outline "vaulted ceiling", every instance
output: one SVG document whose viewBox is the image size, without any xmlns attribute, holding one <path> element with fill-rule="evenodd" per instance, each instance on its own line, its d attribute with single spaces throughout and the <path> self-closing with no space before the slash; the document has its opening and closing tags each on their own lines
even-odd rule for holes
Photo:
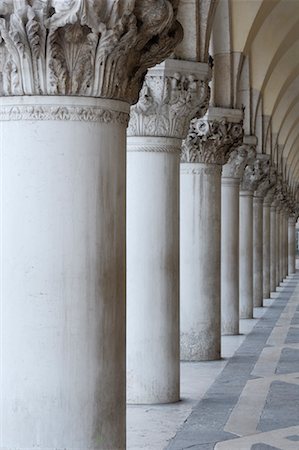
<svg viewBox="0 0 299 450">
<path fill-rule="evenodd" d="M 214 60 L 211 101 L 214 106 L 237 107 L 244 107 L 244 126 L 246 134 L 258 136 L 258 152 L 269 154 L 281 173 L 295 194 L 299 185 L 299 0 L 180 0 L 179 19 L 187 31 L 183 42 L 176 52 L 178 57 L 185 59 L 203 60 L 208 55 L 199 49 L 208 48 Z M 204 29 L 205 33 L 199 31 Z"/>
</svg>

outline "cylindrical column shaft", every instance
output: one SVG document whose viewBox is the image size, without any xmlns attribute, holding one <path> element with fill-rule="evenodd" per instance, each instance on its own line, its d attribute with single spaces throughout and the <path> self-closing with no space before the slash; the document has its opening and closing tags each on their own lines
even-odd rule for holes
<svg viewBox="0 0 299 450">
<path fill-rule="evenodd" d="M 270 281 L 271 275 L 270 277 L 271 265 L 270 255 L 271 239 L 271 231 L 270 208 L 270 203 L 265 201 L 264 200 L 263 209 L 263 298 L 270 298 Z"/>
<path fill-rule="evenodd" d="M 127 400 L 131 403 L 167 403 L 179 400 L 179 157 L 181 140 L 173 138 L 143 137 L 128 137 L 127 175 L 127 344 Z"/>
<path fill-rule="evenodd" d="M 284 253 L 285 255 L 284 248 L 284 235 L 285 237 L 284 214 L 283 209 L 281 209 L 279 215 L 280 219 L 280 232 L 279 236 L 280 256 L 280 261 L 279 274 L 279 278 L 280 282 L 282 282 L 284 278 Z"/>
<path fill-rule="evenodd" d="M 280 241 L 280 228 L 281 230 L 280 221 L 280 207 L 277 207 L 276 212 L 276 286 L 278 287 L 280 284 L 280 270 L 281 260 Z"/>
<path fill-rule="evenodd" d="M 181 311 L 181 359 L 190 361 L 213 360 L 220 358 L 220 230 L 221 208 L 221 166 L 216 164 L 194 163 L 181 163 L 181 190 L 180 201 L 181 207 L 180 218 L 180 250 L 181 262 L 180 285 Z"/>
<path fill-rule="evenodd" d="M 288 274 L 288 219 L 289 217 L 288 212 L 285 212 L 284 217 L 284 276 L 285 278 Z"/>
<path fill-rule="evenodd" d="M 222 334 L 229 335 L 239 334 L 239 188 L 240 180 L 237 178 L 228 178 L 222 177 L 221 188 L 221 328 Z"/>
<path fill-rule="evenodd" d="M 253 193 L 250 191 L 240 191 L 240 246 L 239 250 L 240 260 L 240 286 L 239 290 L 240 294 L 240 318 L 247 319 L 253 318 Z"/>
<path fill-rule="evenodd" d="M 288 222 L 288 271 L 289 275 L 294 274 L 296 271 L 296 237 L 295 233 L 296 233 L 295 229 L 296 225 L 296 219 L 293 217 L 289 217 Z"/>
<path fill-rule="evenodd" d="M 277 286 L 276 265 L 277 258 L 276 251 L 276 246 L 277 248 L 276 241 L 277 237 L 276 228 L 276 222 L 277 224 L 276 215 L 276 206 L 272 205 L 270 211 L 270 290 L 271 292 L 275 292 Z"/>
<path fill-rule="evenodd" d="M 14 449 L 118 449 L 125 449 L 125 205 L 126 133 L 129 105 L 124 102 L 83 97 L 23 97 L 1 97 L 4 119 L 1 124 L 2 195 L 3 279 L 2 293 L 1 392 L 2 400 L 1 431 L 1 448 Z"/>
<path fill-rule="evenodd" d="M 261 307 L 263 303 L 263 197 L 255 196 L 253 198 L 253 303 L 254 307 Z"/>
</svg>

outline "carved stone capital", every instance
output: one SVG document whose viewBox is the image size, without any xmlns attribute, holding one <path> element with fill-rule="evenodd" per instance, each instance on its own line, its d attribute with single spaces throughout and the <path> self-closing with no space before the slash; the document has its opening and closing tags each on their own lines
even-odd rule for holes
<svg viewBox="0 0 299 450">
<path fill-rule="evenodd" d="M 227 163 L 223 167 L 222 176 L 229 178 L 241 179 L 243 175 L 244 170 L 247 164 L 248 164 L 255 158 L 256 154 L 255 147 L 244 143 L 233 150 L 230 155 Z"/>
<path fill-rule="evenodd" d="M 201 119 L 193 119 L 191 122 L 188 135 L 182 145 L 181 161 L 190 163 L 197 162 L 203 163 L 218 164 L 222 165 L 227 163 L 231 152 L 242 143 L 243 135 L 242 121 L 238 115 L 230 121 L 227 117 L 213 118 L 208 114 Z"/>
<path fill-rule="evenodd" d="M 138 103 L 131 107 L 131 116 L 128 129 L 128 136 L 158 136 L 173 137 L 183 139 L 186 137 L 190 124 L 190 120 L 196 117 L 200 117 L 204 115 L 208 107 L 210 96 L 210 89 L 208 85 L 211 73 L 210 67 L 206 64 L 169 59 L 148 71 L 141 90 Z"/>
<path fill-rule="evenodd" d="M 123 100 L 132 103 L 137 100 L 140 87 L 147 69 L 168 57 L 176 45 L 182 38 L 182 29 L 179 23 L 175 20 L 177 0 L 121 0 L 19 0 L 0 2 L 0 96 L 33 95 L 72 95 L 96 97 Z"/>
<path fill-rule="evenodd" d="M 257 187 L 255 194 L 255 196 L 261 197 L 266 199 L 268 191 L 269 192 L 275 186 L 277 179 L 277 172 L 275 167 L 271 166 L 270 165 L 270 161 L 264 160 L 262 168 L 264 175 Z"/>
<path fill-rule="evenodd" d="M 241 183 L 241 190 L 246 191 L 250 191 L 255 192 L 258 186 L 269 173 L 270 167 L 269 159 L 262 158 L 265 155 L 258 155 L 251 163 L 246 166 Z"/>
</svg>

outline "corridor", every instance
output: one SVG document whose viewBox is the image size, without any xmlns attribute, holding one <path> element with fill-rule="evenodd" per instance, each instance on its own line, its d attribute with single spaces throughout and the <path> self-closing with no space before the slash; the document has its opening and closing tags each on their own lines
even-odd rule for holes
<svg viewBox="0 0 299 450">
<path fill-rule="evenodd" d="M 255 317 L 261 317 L 255 321 L 245 320 L 241 321 L 241 330 L 246 336 L 225 336 L 222 341 L 223 353 L 228 356 L 235 351 L 231 358 L 225 358 L 221 361 L 182 364 L 182 392 L 185 393 L 185 383 L 189 373 L 189 397 L 183 395 L 180 404 L 152 406 L 130 406 L 128 413 L 129 430 L 128 435 L 128 450 L 139 448 L 177 450 L 187 449 L 200 450 L 298 450 L 299 446 L 299 288 L 299 273 L 297 268 L 297 273 L 287 278 L 272 298 L 264 301 L 265 308 L 255 308 Z M 198 389 L 202 391 L 200 400 L 190 406 L 196 393 L 191 391 L 197 384 Z M 173 422 L 181 420 L 177 431 L 173 433 Z M 150 445 L 152 436 L 156 441 Z M 250 322 L 254 322 L 249 333 Z M 210 379 L 213 383 L 207 388 Z M 193 380 L 190 376 L 193 369 Z M 236 349 L 241 339 L 241 345 Z M 199 376 L 202 382 L 199 386 Z"/>
</svg>

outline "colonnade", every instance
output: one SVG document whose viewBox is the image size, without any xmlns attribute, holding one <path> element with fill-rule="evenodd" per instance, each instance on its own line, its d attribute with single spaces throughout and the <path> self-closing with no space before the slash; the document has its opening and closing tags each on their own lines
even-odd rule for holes
<svg viewBox="0 0 299 450">
<path fill-rule="evenodd" d="M 268 157 L 256 152 L 257 136 L 244 136 L 242 109 L 209 105 L 211 70 L 209 63 L 168 59 L 174 47 L 182 38 L 182 29 L 175 19 L 175 2 L 168 1 L 157 14 L 157 4 L 149 2 L 141 9 L 128 6 L 110 8 L 109 3 L 100 11 L 91 4 L 85 8 L 82 2 L 43 2 L 37 10 L 27 1 L 23 9 L 7 4 L 1 19 L 8 31 L 18 24 L 23 45 L 13 40 L 13 32 L 3 33 L 2 53 L 5 69 L 0 80 L 1 101 L 0 108 L 1 130 L 3 267 L 1 348 L 2 448 L 82 449 L 116 450 L 125 448 L 126 364 L 127 368 L 127 400 L 132 403 L 166 403 L 180 400 L 180 358 L 186 361 L 212 360 L 221 358 L 221 334 L 239 334 L 239 318 L 253 318 L 253 306 L 261 306 L 263 297 L 270 295 L 284 278 L 295 271 L 295 227 L 297 212 L 292 198 Z M 127 292 L 127 352 L 126 347 L 126 288 Z M 33 21 L 38 32 L 32 33 Z"/>
</svg>

